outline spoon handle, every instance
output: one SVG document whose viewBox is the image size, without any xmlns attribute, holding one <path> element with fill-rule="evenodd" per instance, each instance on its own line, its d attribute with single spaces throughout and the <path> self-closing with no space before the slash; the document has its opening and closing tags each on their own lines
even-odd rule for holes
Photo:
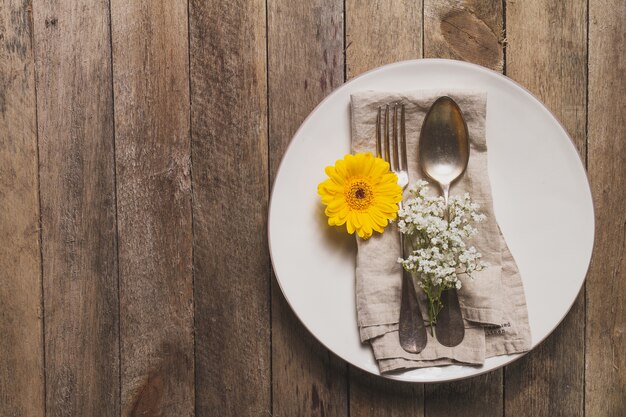
<svg viewBox="0 0 626 417">
<path fill-rule="evenodd" d="M 440 184 L 442 191 L 444 199 L 446 209 L 446 213 L 448 209 L 449 197 L 450 184 Z"/>
<path fill-rule="evenodd" d="M 464 337 L 464 324 L 458 298 L 457 290 L 453 288 L 442 292 L 441 300 L 443 305 L 437 319 L 436 334 L 437 340 L 444 346 L 452 347 L 461 343 Z M 446 220 L 450 221 L 450 216 L 448 203 L 449 201 L 449 184 L 441 184 L 442 189 L 445 202 L 445 211 L 444 215 Z"/>
<path fill-rule="evenodd" d="M 461 343 L 464 337 L 465 332 L 464 325 L 457 293 L 456 289 L 450 289 L 442 292 L 441 299 L 443 306 L 437 318 L 436 333 L 437 340 L 443 345 L 449 347 L 454 347 Z"/>
<path fill-rule="evenodd" d="M 424 322 L 419 306 L 413 280 L 411 273 L 403 269 L 402 287 L 400 311 L 399 326 L 399 338 L 401 347 L 406 351 L 410 353 L 418 353 L 422 351 L 427 343 L 427 334 Z M 400 242 L 403 253 L 403 257 L 406 257 L 406 251 L 404 243 L 404 236 L 400 233 Z"/>
</svg>

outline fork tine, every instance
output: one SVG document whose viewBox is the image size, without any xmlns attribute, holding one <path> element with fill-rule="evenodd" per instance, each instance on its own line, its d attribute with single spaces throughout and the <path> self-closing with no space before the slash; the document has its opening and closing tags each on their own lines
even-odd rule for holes
<svg viewBox="0 0 626 417">
<path fill-rule="evenodd" d="M 389 105 L 387 104 L 385 108 L 385 122 L 384 143 L 384 147 L 385 153 L 384 158 L 386 162 L 391 163 L 390 158 L 390 140 L 389 136 L 390 132 L 389 117 Z"/>
<path fill-rule="evenodd" d="M 405 104 L 401 104 L 401 109 L 400 134 L 400 169 L 403 170 L 408 171 L 407 153 L 406 140 L 405 113 Z"/>
<path fill-rule="evenodd" d="M 380 106 L 379 105 L 378 109 L 376 121 L 376 157 L 381 158 L 382 158 L 382 154 L 381 135 L 381 123 L 382 107 Z"/>
<path fill-rule="evenodd" d="M 393 170 L 395 171 L 400 169 L 399 162 L 399 157 L 398 134 L 398 103 L 393 103 L 393 146 L 392 150 L 393 158 Z"/>
</svg>

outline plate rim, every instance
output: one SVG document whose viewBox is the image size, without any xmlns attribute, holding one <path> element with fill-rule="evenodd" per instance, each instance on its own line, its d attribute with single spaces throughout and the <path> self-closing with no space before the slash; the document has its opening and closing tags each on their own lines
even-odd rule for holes
<svg viewBox="0 0 626 417">
<path fill-rule="evenodd" d="M 269 197 L 267 217 L 267 242 L 274 279 L 278 284 L 283 297 L 300 323 L 314 339 L 335 356 L 348 364 L 369 374 L 391 380 L 407 383 L 440 383 L 457 381 L 471 378 L 495 371 L 519 359 L 532 351 L 545 341 L 559 326 L 571 310 L 586 282 L 596 245 L 596 213 L 591 184 L 586 166 L 575 145 L 574 141 L 567 130 L 553 112 L 542 101 L 526 88 L 514 80 L 503 74 L 480 65 L 464 61 L 440 58 L 420 58 L 418 59 L 402 60 L 376 67 L 364 72 L 340 85 L 324 97 L 309 113 L 302 121 L 290 140 L 281 158 L 271 185 Z M 302 319 L 286 294 L 276 270 L 271 238 L 272 220 L 272 209 L 274 197 L 274 187 L 284 165 L 286 156 L 294 144 L 294 140 L 301 132 L 303 128 L 318 110 L 342 90 L 352 83 L 373 73 L 397 67 L 415 65 L 423 65 L 429 63 L 437 63 L 468 68 L 484 72 L 512 85 L 536 103 L 543 110 L 569 140 L 569 150 L 575 155 L 583 170 L 591 205 L 591 249 L 585 270 L 584 277 L 580 284 L 577 293 L 561 317 L 551 330 L 534 344 L 528 351 L 514 354 L 506 355 L 507 359 L 494 367 L 468 375 L 443 379 L 434 379 L 428 378 L 417 380 L 401 378 L 408 370 L 387 374 L 372 371 L 341 356 L 321 341 Z"/>
</svg>

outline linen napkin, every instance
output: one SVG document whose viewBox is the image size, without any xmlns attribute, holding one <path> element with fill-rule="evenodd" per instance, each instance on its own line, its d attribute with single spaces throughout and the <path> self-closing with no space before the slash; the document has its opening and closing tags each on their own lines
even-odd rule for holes
<svg viewBox="0 0 626 417">
<path fill-rule="evenodd" d="M 479 203 L 487 219 L 478 225 L 479 233 L 471 243 L 481 252 L 489 267 L 475 274 L 473 279 L 461 277 L 463 288 L 458 292 L 466 330 L 462 344 L 452 348 L 441 345 L 430 334 L 426 348 L 420 354 L 410 354 L 399 346 L 398 332 L 402 271 L 397 261 L 400 254 L 399 236 L 392 224 L 381 234 L 376 233 L 367 241 L 357 238 L 356 294 L 357 316 L 361 340 L 371 344 L 381 372 L 460 363 L 481 365 L 486 357 L 523 352 L 530 348 L 531 339 L 523 283 L 516 264 L 500 231 L 495 218 L 487 169 L 486 114 L 486 92 L 458 90 L 453 91 L 418 91 L 406 93 L 394 93 L 369 91 L 353 94 L 351 98 L 352 148 L 354 152 L 374 152 L 376 116 L 378 106 L 394 102 L 404 102 L 406 107 L 406 127 L 409 176 L 411 183 L 424 177 L 418 166 L 417 150 L 420 131 L 425 116 L 433 102 L 442 95 L 448 95 L 457 102 L 462 111 L 467 124 L 470 137 L 470 158 L 466 172 L 451 188 L 451 196 L 469 192 L 473 200 Z M 422 314 L 426 317 L 426 299 L 420 290 Z M 434 195 L 439 191 L 433 183 L 429 189 Z"/>
</svg>

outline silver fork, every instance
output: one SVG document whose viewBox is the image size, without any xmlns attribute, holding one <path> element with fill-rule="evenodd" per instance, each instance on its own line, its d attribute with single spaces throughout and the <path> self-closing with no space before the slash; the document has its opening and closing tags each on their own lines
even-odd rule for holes
<svg viewBox="0 0 626 417">
<path fill-rule="evenodd" d="M 398 184 L 404 191 L 408 185 L 409 180 L 406 145 L 405 112 L 405 104 L 391 103 L 391 110 L 394 116 L 390 127 L 390 104 L 384 106 L 384 132 L 381 134 L 383 115 L 383 106 L 378 108 L 376 124 L 376 156 L 383 159 L 390 164 L 392 170 L 398 176 Z M 412 353 L 420 353 L 427 344 L 427 333 L 419 306 L 411 273 L 403 270 L 402 287 L 399 326 L 399 337 L 401 347 L 406 351 Z M 403 258 L 406 258 L 408 253 L 402 232 L 400 234 L 400 244 Z M 400 108 L 400 122 L 398 127 L 398 108 Z M 392 133 L 392 142 L 390 145 L 390 129 Z M 402 202 L 399 202 L 399 209 L 402 210 Z"/>
</svg>

